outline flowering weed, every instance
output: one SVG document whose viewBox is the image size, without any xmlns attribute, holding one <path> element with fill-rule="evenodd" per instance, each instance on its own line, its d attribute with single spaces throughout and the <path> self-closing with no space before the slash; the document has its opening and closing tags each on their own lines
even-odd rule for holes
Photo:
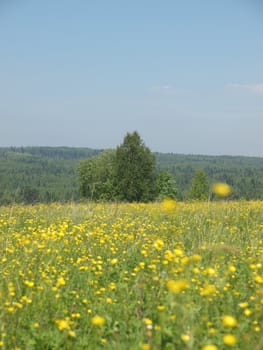
<svg viewBox="0 0 263 350">
<path fill-rule="evenodd" d="M 218 202 L 214 203 L 118 204 L 91 204 L 17 206 L 0 208 L 0 248 L 2 253 L 0 259 L 1 278 L 0 283 L 0 349 L 109 349 L 152 349 L 196 349 L 210 350 L 222 349 L 257 350 L 263 346 L 262 329 L 263 288 L 263 216 L 263 202 Z"/>
</svg>

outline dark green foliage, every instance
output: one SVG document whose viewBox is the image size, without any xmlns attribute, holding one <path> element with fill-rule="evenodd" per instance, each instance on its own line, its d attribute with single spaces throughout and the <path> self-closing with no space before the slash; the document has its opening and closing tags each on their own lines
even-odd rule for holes
<svg viewBox="0 0 263 350">
<path fill-rule="evenodd" d="M 114 184 L 115 173 L 116 151 L 114 150 L 109 150 L 102 153 L 95 157 L 92 157 L 86 160 L 81 161 L 78 168 L 78 172 L 80 183 L 80 192 L 83 197 L 92 200 L 113 200 L 116 196 L 116 192 Z"/>
<path fill-rule="evenodd" d="M 232 186 L 233 192 L 231 195 L 231 199 L 240 199 L 242 198 L 247 200 L 254 199 L 263 199 L 263 158 L 257 157 L 231 156 L 216 156 L 194 155 L 185 155 L 168 153 L 164 154 L 157 153 L 156 156 L 158 171 L 167 171 L 171 173 L 176 181 L 177 189 L 177 198 L 180 200 L 187 200 L 192 180 L 197 169 L 202 169 L 206 172 L 209 184 L 216 182 L 225 182 Z"/>
<path fill-rule="evenodd" d="M 29 204 L 35 203 L 39 201 L 39 193 L 38 189 L 34 188 L 30 186 L 25 186 L 21 191 L 20 195 L 22 200 L 26 203 Z"/>
<path fill-rule="evenodd" d="M 163 199 L 168 198 L 175 199 L 177 194 L 177 190 L 175 181 L 172 175 L 168 172 L 167 172 L 162 171 L 157 174 L 156 183 L 157 191 L 158 195 L 158 199 Z"/>
<path fill-rule="evenodd" d="M 130 202 L 145 202 L 153 200 L 156 196 L 155 175 L 155 158 L 148 147 L 145 146 L 141 138 L 137 132 L 127 133 L 121 145 L 116 149 L 116 176 L 115 181 L 118 195 L 120 199 Z"/>
<path fill-rule="evenodd" d="M 192 180 L 191 186 L 189 194 L 189 199 L 202 200 L 207 200 L 209 195 L 209 186 L 206 173 L 202 170 L 197 170 Z"/>
<path fill-rule="evenodd" d="M 131 202 L 149 201 L 155 198 L 156 193 L 155 172 L 155 160 L 149 149 L 145 146 L 138 133 L 136 132 L 130 134 L 129 132 L 125 137 L 122 144 L 116 150 L 106 151 L 96 156 L 80 162 L 78 170 L 80 185 L 80 192 L 83 197 L 92 200 L 113 200 L 118 199 Z"/>
<path fill-rule="evenodd" d="M 103 151 L 86 148 L 48 147 L 14 147 L 10 148 L 0 148 L 0 204 L 6 204 L 14 202 L 27 202 L 23 195 L 23 189 L 27 186 L 37 190 L 39 195 L 37 200 L 41 202 L 64 201 L 79 200 L 80 196 L 77 169 L 81 160 L 99 155 Z M 209 184 L 219 181 L 228 183 L 233 189 L 230 199 L 263 199 L 263 158 L 256 157 L 226 156 L 183 155 L 177 154 L 163 154 L 157 153 L 155 155 L 157 166 L 157 173 L 164 171 L 171 174 L 176 183 L 178 200 L 187 200 L 192 180 L 196 170 L 202 169 L 206 172 Z"/>
<path fill-rule="evenodd" d="M 37 201 L 41 202 L 64 201 L 76 200 L 79 199 L 79 187 L 76 170 L 80 159 L 85 159 L 98 154 L 102 151 L 85 148 L 47 147 L 12 147 L 10 148 L 0 148 L 0 204 L 6 204 L 14 202 L 28 202 L 28 196 L 24 189 L 28 187 L 38 191 Z"/>
</svg>

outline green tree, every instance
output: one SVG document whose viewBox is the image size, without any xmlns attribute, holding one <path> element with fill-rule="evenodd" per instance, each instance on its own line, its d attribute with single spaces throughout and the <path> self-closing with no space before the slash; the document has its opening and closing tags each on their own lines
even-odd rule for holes
<svg viewBox="0 0 263 350">
<path fill-rule="evenodd" d="M 116 174 L 115 178 L 118 195 L 121 200 L 132 202 L 145 202 L 153 200 L 156 195 L 155 172 L 156 169 L 155 158 L 148 147 L 147 148 L 137 131 L 132 133 L 127 133 L 121 145 L 116 149 Z"/>
<path fill-rule="evenodd" d="M 192 180 L 191 186 L 189 194 L 189 198 L 191 199 L 200 200 L 207 200 L 209 195 L 209 187 L 206 173 L 202 170 L 197 170 Z"/>
<path fill-rule="evenodd" d="M 164 171 L 157 173 L 156 183 L 157 193 L 158 199 L 162 199 L 169 198 L 175 199 L 177 194 L 177 190 L 175 181 L 171 173 Z"/>
<path fill-rule="evenodd" d="M 38 189 L 34 188 L 30 186 L 26 186 L 21 190 L 22 199 L 25 203 L 30 204 L 34 203 L 38 201 L 40 196 Z"/>
<path fill-rule="evenodd" d="M 116 150 L 108 150 L 103 152 L 97 156 L 81 161 L 78 168 L 78 172 L 80 184 L 80 192 L 82 196 L 91 200 L 111 200 L 115 198 L 116 194 L 114 182 L 115 174 L 115 168 Z"/>
</svg>

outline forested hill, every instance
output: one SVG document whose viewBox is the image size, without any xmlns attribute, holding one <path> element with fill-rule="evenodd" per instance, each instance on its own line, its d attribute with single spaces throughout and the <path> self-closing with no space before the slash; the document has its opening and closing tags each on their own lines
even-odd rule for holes
<svg viewBox="0 0 263 350">
<path fill-rule="evenodd" d="M 30 157 L 34 156 L 43 158 L 54 159 L 74 160 L 83 159 L 99 154 L 103 150 L 98 150 L 89 148 L 85 148 L 63 147 L 12 147 L 8 148 L 0 148 L 0 154 L 1 158 L 9 157 L 14 158 L 19 157 L 20 159 L 24 158 L 20 156 Z"/>
<path fill-rule="evenodd" d="M 165 154 L 158 153 L 156 155 L 158 170 L 166 170 L 172 173 L 176 181 L 178 188 L 178 195 L 179 199 L 186 199 L 192 179 L 196 170 L 201 169 L 205 171 L 210 183 L 217 182 L 215 181 L 225 182 L 232 186 L 234 190 L 233 199 L 263 199 L 263 157 L 229 156 L 217 156 L 195 155 Z"/>
<path fill-rule="evenodd" d="M 45 202 L 54 201 L 58 201 L 79 200 L 79 195 L 77 173 L 77 168 L 80 160 L 99 154 L 103 150 L 96 150 L 88 148 L 53 147 L 12 147 L 10 148 L 0 148 L 0 204 L 16 201 L 20 202 L 41 201 Z M 187 199 L 189 189 L 193 177 L 196 170 L 203 169 L 206 173 L 210 183 L 217 181 L 224 181 L 231 185 L 234 189 L 233 198 L 256 199 L 263 199 L 263 158 L 255 157 L 187 155 L 156 153 L 157 166 L 158 170 L 166 170 L 172 173 L 176 181 L 178 192 L 178 199 L 181 200 Z"/>
<path fill-rule="evenodd" d="M 88 148 L 47 147 L 12 147 L 10 148 L 0 148 L 0 203 L 7 203 L 15 201 L 21 202 L 39 201 L 43 202 L 76 200 L 79 199 L 79 186 L 77 176 L 77 169 L 79 160 L 98 155 L 101 151 Z"/>
</svg>

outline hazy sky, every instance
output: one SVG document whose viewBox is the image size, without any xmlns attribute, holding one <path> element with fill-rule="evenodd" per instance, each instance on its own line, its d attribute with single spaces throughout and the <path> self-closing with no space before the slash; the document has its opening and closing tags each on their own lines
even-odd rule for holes
<svg viewBox="0 0 263 350">
<path fill-rule="evenodd" d="M 195 154 L 263 155 L 263 5 L 260 0 L 77 0 L 0 0 L 0 146 L 32 146 L 36 145 L 59 146 L 76 146 L 96 148 L 110 148 L 119 145 L 127 131 L 138 131 L 146 143 L 153 151 Z"/>
</svg>

